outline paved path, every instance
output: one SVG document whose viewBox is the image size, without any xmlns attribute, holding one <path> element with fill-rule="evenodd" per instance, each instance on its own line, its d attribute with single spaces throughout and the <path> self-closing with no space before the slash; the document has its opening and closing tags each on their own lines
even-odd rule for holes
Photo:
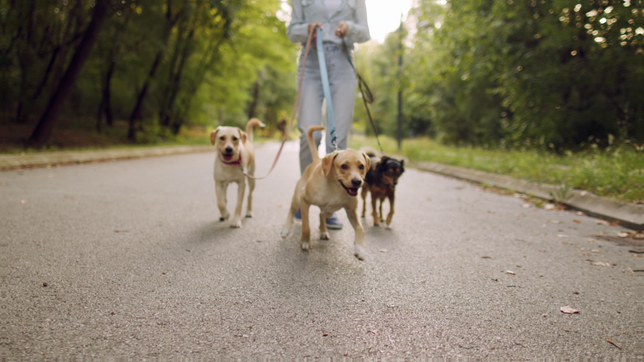
<svg viewBox="0 0 644 362">
<path fill-rule="evenodd" d="M 402 176 L 397 193 L 397 212 L 392 230 L 372 227 L 369 217 L 366 221 L 367 260 L 360 262 L 353 256 L 352 231 L 343 212 L 339 214 L 348 227 L 331 233 L 332 241 L 314 241 L 309 252 L 299 250 L 297 231 L 284 241 L 278 236 L 298 173 L 296 150 L 291 143 L 270 178 L 257 182 L 254 219 L 244 219 L 242 229 L 232 229 L 218 221 L 212 176 L 213 152 L 94 164 L 0 172 L 0 251 L 1 300 L 0 359 L 70 358 L 93 357 L 100 359 L 259 358 L 352 357 L 370 359 L 393 357 L 570 358 L 633 358 L 644 355 L 642 312 L 644 263 L 637 245 L 630 245 L 618 233 L 628 231 L 573 212 L 543 210 L 528 205 L 520 198 L 486 192 L 465 182 L 410 169 Z M 266 172 L 277 150 L 271 143 L 258 150 L 258 176 Z M 581 313 L 565 314 L 559 310 L 568 305 Z"/>
</svg>

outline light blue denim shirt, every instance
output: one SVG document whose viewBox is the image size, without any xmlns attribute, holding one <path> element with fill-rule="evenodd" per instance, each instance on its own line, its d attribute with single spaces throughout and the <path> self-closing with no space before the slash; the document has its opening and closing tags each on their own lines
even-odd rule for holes
<svg viewBox="0 0 644 362">
<path fill-rule="evenodd" d="M 295 43 L 305 43 L 308 36 L 308 24 L 312 22 L 321 22 L 323 30 L 323 41 L 342 44 L 342 39 L 335 35 L 335 29 L 340 21 L 345 21 L 348 25 L 348 32 L 345 40 L 348 47 L 353 48 L 353 43 L 360 43 L 368 41 L 370 37 L 367 19 L 365 0 L 343 0 L 337 11 L 330 18 L 323 0 L 292 0 L 292 6 L 291 21 L 287 29 L 287 34 L 290 40 Z"/>
</svg>

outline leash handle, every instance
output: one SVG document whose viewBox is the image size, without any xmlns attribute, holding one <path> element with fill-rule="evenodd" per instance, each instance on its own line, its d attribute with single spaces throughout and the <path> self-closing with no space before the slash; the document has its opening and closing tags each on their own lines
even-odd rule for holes
<svg viewBox="0 0 644 362">
<path fill-rule="evenodd" d="M 326 59 L 324 53 L 322 29 L 318 27 L 317 29 L 316 44 L 317 48 L 318 60 L 322 82 L 324 96 L 326 100 L 327 110 L 327 122 L 330 129 L 331 141 L 335 151 L 338 151 L 336 131 L 334 121 L 333 107 L 332 102 L 328 74 L 326 66 Z"/>
<path fill-rule="evenodd" d="M 344 37 L 341 37 L 342 40 L 343 50 L 344 51 L 348 61 L 355 73 L 358 82 L 358 86 L 362 95 L 363 104 L 364 104 L 366 111 L 368 117 L 376 138 L 379 147 L 382 154 L 384 154 L 384 150 L 379 140 L 379 134 L 376 126 L 368 106 L 368 103 L 373 103 L 374 99 L 373 95 L 370 89 L 367 84 L 358 72 L 353 63 L 347 46 Z"/>
</svg>

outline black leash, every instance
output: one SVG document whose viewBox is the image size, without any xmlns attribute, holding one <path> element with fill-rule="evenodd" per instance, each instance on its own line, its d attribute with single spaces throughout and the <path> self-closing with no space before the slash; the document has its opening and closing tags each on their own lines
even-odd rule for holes
<svg viewBox="0 0 644 362">
<path fill-rule="evenodd" d="M 362 95 L 362 99 L 369 119 L 377 141 L 379 147 L 382 154 L 384 154 L 384 150 L 379 140 L 379 134 L 377 128 L 369 110 L 368 103 L 373 103 L 374 99 L 369 87 L 357 71 L 351 59 L 351 57 L 344 38 L 345 37 L 341 37 L 342 41 L 343 51 L 344 51 L 349 63 L 353 69 L 356 76 L 358 82 L 358 86 Z"/>
</svg>

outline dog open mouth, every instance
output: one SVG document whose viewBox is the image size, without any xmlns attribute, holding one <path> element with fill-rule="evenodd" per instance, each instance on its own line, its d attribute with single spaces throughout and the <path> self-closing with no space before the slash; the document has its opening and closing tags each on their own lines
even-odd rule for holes
<svg viewBox="0 0 644 362">
<path fill-rule="evenodd" d="M 231 161 L 233 157 L 233 153 L 228 154 L 224 153 L 222 155 L 225 161 Z"/>
<path fill-rule="evenodd" d="M 347 187 L 340 181 L 339 181 L 342 186 L 345 190 L 350 196 L 357 196 L 359 188 L 351 188 Z"/>
</svg>

